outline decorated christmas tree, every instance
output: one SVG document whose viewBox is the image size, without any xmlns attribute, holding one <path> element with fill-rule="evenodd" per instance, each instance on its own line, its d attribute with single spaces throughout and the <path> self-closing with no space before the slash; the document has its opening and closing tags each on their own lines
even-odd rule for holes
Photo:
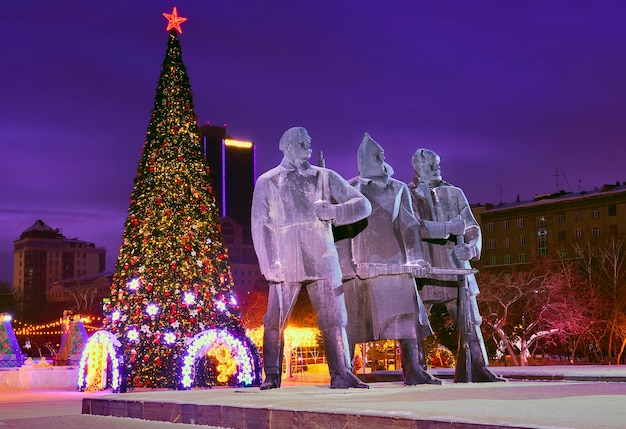
<svg viewBox="0 0 626 429">
<path fill-rule="evenodd" d="M 257 385 L 260 379 L 258 352 L 243 330 L 226 248 L 224 247 L 210 172 L 205 160 L 198 132 L 189 79 L 182 57 L 181 47 L 175 29 L 182 33 L 180 25 L 186 18 L 178 17 L 175 7 L 172 14 L 164 14 L 168 20 L 169 40 L 135 182 L 111 291 L 111 300 L 105 307 L 105 329 L 117 338 L 120 369 L 113 377 L 112 388 L 151 387 L 188 388 L 194 385 Z M 84 366 L 89 367 L 88 358 L 84 356 Z"/>
<path fill-rule="evenodd" d="M 23 363 L 25 359 L 25 355 L 23 355 L 11 324 L 12 317 L 5 313 L 0 313 L 0 368 L 7 367 L 20 367 Z"/>
<path fill-rule="evenodd" d="M 55 358 L 56 364 L 67 365 L 74 365 L 78 362 L 88 338 L 86 329 L 80 315 L 74 315 L 72 311 L 65 310 L 62 321 L 64 329 L 61 339 L 61 344 L 58 352 Z"/>
</svg>

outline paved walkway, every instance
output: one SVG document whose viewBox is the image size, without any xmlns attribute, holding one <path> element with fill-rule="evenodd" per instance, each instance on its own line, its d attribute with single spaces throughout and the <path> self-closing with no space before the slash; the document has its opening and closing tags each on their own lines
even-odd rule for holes
<svg viewBox="0 0 626 429">
<path fill-rule="evenodd" d="M 457 429 L 490 428 L 537 428 L 616 429 L 626 427 L 626 366 L 547 366 L 543 367 L 495 367 L 494 372 L 509 379 L 509 383 L 483 383 L 455 384 L 450 380 L 451 370 L 431 370 L 445 380 L 441 386 L 405 386 L 399 381 L 372 382 L 370 389 L 330 390 L 325 374 L 301 374 L 285 381 L 280 389 L 262 392 L 257 388 L 238 389 L 220 388 L 183 391 L 146 390 L 120 394 L 86 396 L 83 400 L 83 413 L 182 423 L 199 424 L 236 428 L 398 428 L 431 429 L 440 428 Z"/>
</svg>

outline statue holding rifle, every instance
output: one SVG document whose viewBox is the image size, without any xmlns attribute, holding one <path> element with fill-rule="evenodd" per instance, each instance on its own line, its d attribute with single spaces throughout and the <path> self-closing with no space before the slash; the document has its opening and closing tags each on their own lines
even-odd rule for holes
<svg viewBox="0 0 626 429">
<path fill-rule="evenodd" d="M 414 212 L 423 220 L 422 235 L 425 243 L 424 250 L 426 259 L 434 266 L 445 268 L 471 268 L 470 260 L 480 258 L 481 246 L 481 231 L 462 190 L 442 180 L 440 168 L 440 157 L 429 149 L 417 149 L 412 158 L 415 176 L 412 182 L 408 184 L 413 198 Z M 474 274 L 465 276 L 453 275 L 433 275 L 428 278 L 418 279 L 419 293 L 426 307 L 429 311 L 434 303 L 445 303 L 448 311 L 459 334 L 459 349 L 455 374 L 455 382 L 492 382 L 505 380 L 495 375 L 488 367 L 488 359 L 480 327 L 482 321 L 476 299 L 479 291 Z M 458 229 L 461 220 L 463 227 Z"/>
<path fill-rule="evenodd" d="M 424 369 L 423 337 L 432 334 L 425 309 L 417 292 L 415 278 L 426 276 L 431 267 L 424 259 L 420 234 L 420 223 L 414 216 L 408 187 L 402 182 L 391 177 L 394 170 L 385 162 L 384 149 L 366 133 L 358 149 L 358 161 L 359 175 L 349 182 L 368 199 L 372 206 L 372 213 L 367 219 L 335 231 L 344 280 L 343 286 L 348 314 L 347 333 L 351 351 L 354 355 L 354 344 L 384 339 L 400 340 L 403 380 L 406 385 L 431 384 L 442 384 Z"/>
</svg>

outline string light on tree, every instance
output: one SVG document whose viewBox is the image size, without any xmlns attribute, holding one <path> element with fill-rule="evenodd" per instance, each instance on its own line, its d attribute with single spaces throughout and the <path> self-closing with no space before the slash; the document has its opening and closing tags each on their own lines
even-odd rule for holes
<svg viewBox="0 0 626 429">
<path fill-rule="evenodd" d="M 224 246 L 210 172 L 205 160 L 198 132 L 191 88 L 177 34 L 182 32 L 180 24 L 186 20 L 174 8 L 171 14 L 163 13 L 167 20 L 168 42 L 136 177 L 111 290 L 111 298 L 105 309 L 105 329 L 119 340 L 120 363 L 124 366 L 121 387 L 187 388 L 195 382 L 189 373 L 182 384 L 183 356 L 189 356 L 190 341 L 206 330 L 223 331 L 240 341 L 221 342 L 234 347 L 251 347 L 252 356 L 240 351 L 229 352 L 234 358 L 228 361 L 228 369 L 219 372 L 222 377 L 209 380 L 210 385 L 252 385 L 260 383 L 260 361 L 255 345 L 245 337 L 229 264 L 228 251 Z M 249 371 L 245 377 L 238 374 L 245 368 Z M 193 354 L 193 359 L 201 359 L 206 355 Z M 246 364 L 238 361 L 245 354 Z"/>
</svg>

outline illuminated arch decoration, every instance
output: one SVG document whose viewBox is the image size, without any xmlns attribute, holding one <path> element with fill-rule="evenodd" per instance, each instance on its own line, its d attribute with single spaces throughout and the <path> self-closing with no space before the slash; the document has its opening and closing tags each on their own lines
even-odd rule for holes
<svg viewBox="0 0 626 429">
<path fill-rule="evenodd" d="M 101 379 L 106 376 L 106 367 L 109 357 L 111 362 L 111 385 L 113 392 L 119 391 L 121 384 L 120 370 L 123 362 L 119 356 L 117 350 L 121 347 L 121 343 L 114 334 L 108 331 L 101 330 L 94 333 L 87 342 L 79 362 L 78 381 L 78 391 L 87 391 L 103 390 L 96 387 L 99 386 L 105 386 L 107 380 Z"/>
<path fill-rule="evenodd" d="M 223 329 L 210 329 L 201 332 L 189 340 L 187 350 L 182 359 L 182 368 L 180 380 L 180 386 L 184 389 L 190 389 L 194 383 L 195 375 L 195 365 L 196 361 L 208 355 L 215 357 L 218 363 L 216 369 L 219 374 L 217 379 L 223 383 L 235 376 L 235 384 L 241 387 L 259 386 L 261 381 L 261 360 L 255 345 L 245 336 L 238 336 Z"/>
</svg>

